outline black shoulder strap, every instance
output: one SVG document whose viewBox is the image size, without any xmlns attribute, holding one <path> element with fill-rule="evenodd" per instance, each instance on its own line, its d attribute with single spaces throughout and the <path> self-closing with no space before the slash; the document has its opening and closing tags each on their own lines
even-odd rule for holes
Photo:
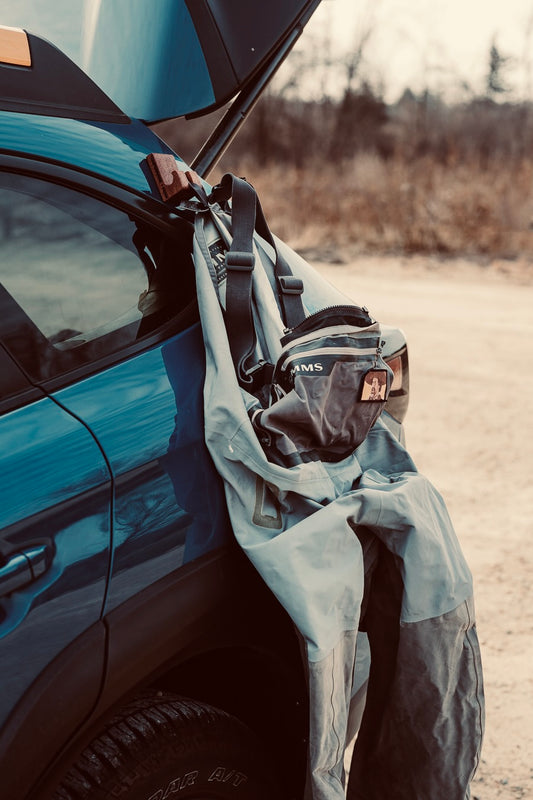
<svg viewBox="0 0 533 800">
<path fill-rule="evenodd" d="M 267 223 L 259 199 L 256 195 L 256 232 L 271 245 L 275 254 L 275 275 L 282 311 L 283 319 L 287 328 L 295 328 L 306 316 L 301 297 L 303 290 L 303 281 L 293 275 L 289 265 L 277 248 L 273 237 Z"/>
<path fill-rule="evenodd" d="M 245 180 L 228 173 L 223 176 L 221 183 L 213 191 L 210 197 L 212 201 L 223 203 L 232 197 L 232 243 L 225 257 L 227 272 L 226 297 L 226 325 L 233 359 L 239 380 L 243 385 L 252 383 L 252 373 L 255 367 L 254 358 L 256 339 L 252 313 L 252 272 L 254 267 L 253 236 L 255 230 L 273 247 L 275 254 L 275 276 L 280 298 L 283 319 L 287 328 L 293 328 L 306 317 L 302 301 L 303 282 L 293 276 L 289 266 L 276 247 L 254 188 Z"/>
<path fill-rule="evenodd" d="M 240 384 L 248 384 L 252 382 L 250 373 L 254 366 L 254 358 L 256 339 L 252 313 L 252 273 L 255 261 L 253 250 L 253 234 L 255 227 L 255 193 L 250 185 L 244 181 L 234 178 L 232 182 L 233 211 L 232 216 L 232 241 L 230 249 L 226 253 L 225 258 L 227 273 L 225 319 L 232 356 Z"/>
</svg>

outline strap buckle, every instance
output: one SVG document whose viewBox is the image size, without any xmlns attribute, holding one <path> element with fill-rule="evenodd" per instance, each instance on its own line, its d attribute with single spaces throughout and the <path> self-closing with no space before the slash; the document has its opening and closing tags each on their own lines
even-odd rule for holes
<svg viewBox="0 0 533 800">
<path fill-rule="evenodd" d="M 225 263 L 227 268 L 238 271 L 252 271 L 255 263 L 255 256 L 253 253 L 242 251 L 230 251 L 232 250 L 226 252 L 225 257 Z"/>
<path fill-rule="evenodd" d="M 294 276 L 282 275 L 277 277 L 279 286 L 283 294 L 292 295 L 301 295 L 304 289 L 303 282 L 301 279 Z"/>
</svg>

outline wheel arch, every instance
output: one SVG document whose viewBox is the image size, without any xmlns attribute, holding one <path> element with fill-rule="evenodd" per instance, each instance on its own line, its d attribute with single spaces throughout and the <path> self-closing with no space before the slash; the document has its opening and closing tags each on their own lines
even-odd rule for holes
<svg viewBox="0 0 533 800">
<path fill-rule="evenodd" d="M 111 717 L 135 696 L 148 690 L 171 692 L 188 699 L 209 704 L 238 718 L 254 731 L 271 757 L 273 768 L 292 796 L 301 794 L 305 778 L 307 723 L 306 684 L 298 637 L 290 619 L 241 553 L 232 550 L 209 555 L 150 587 L 106 617 L 107 641 L 106 673 L 99 699 L 90 716 L 78 729 L 73 729 L 50 754 L 50 762 L 30 792 L 19 795 L 21 800 L 48 800 L 61 777 L 86 746 L 96 737 Z"/>
<path fill-rule="evenodd" d="M 178 693 L 223 710 L 242 721 L 256 734 L 276 771 L 278 782 L 290 790 L 290 796 L 301 794 L 305 777 L 307 728 L 307 702 L 303 684 L 303 674 L 288 667 L 287 662 L 277 656 L 267 641 L 263 644 L 238 644 L 200 653 L 159 677 L 152 686 L 161 690 Z"/>
</svg>

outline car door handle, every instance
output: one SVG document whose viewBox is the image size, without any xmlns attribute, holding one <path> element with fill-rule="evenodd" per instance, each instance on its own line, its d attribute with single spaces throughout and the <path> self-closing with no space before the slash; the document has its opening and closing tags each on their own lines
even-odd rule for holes
<svg viewBox="0 0 533 800">
<path fill-rule="evenodd" d="M 0 596 L 4 596 L 22 588 L 40 577 L 47 569 L 51 560 L 49 557 L 51 549 L 50 545 L 44 544 L 37 544 L 22 551 L 11 555 L 6 563 L 0 567 Z"/>
</svg>

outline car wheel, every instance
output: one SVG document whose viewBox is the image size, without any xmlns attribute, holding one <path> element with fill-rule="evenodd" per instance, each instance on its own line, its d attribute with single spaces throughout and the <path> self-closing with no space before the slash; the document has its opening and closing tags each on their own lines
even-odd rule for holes
<svg viewBox="0 0 533 800">
<path fill-rule="evenodd" d="M 237 719 L 215 708 L 173 695 L 157 693 L 134 700 L 113 718 L 103 731 L 82 753 L 53 795 L 53 800 L 161 800 L 177 798 L 191 800 L 263 800 L 284 796 L 272 785 L 269 771 L 261 756 L 261 748 L 251 731 Z"/>
</svg>

